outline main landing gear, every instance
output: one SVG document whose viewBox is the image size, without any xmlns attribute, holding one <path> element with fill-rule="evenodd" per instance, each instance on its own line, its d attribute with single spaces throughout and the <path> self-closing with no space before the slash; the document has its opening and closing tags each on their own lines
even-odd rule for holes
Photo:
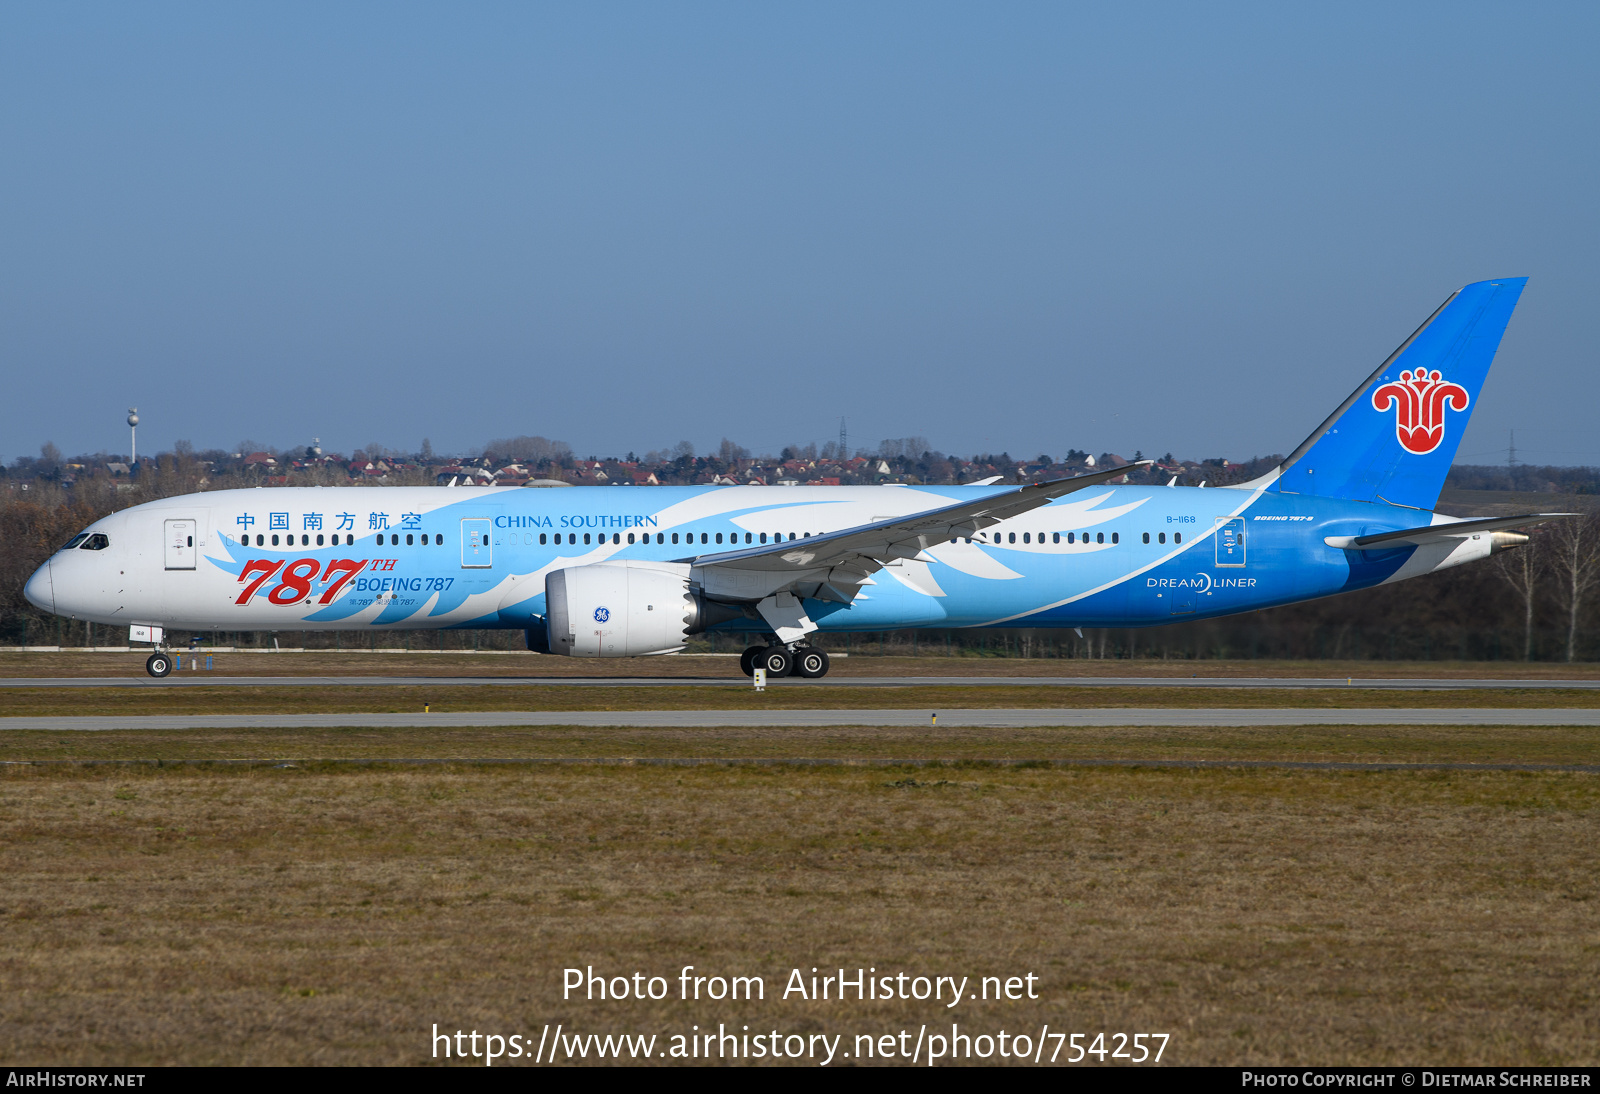
<svg viewBox="0 0 1600 1094">
<path fill-rule="evenodd" d="M 164 651 L 158 650 L 149 657 L 146 663 L 146 671 L 151 677 L 162 678 L 168 676 L 173 669 L 173 661 L 170 655 Z"/>
<path fill-rule="evenodd" d="M 769 679 L 793 675 L 809 679 L 821 678 L 827 674 L 831 663 L 826 652 L 820 649 L 802 644 L 792 649 L 782 644 L 749 647 L 741 654 L 740 666 L 745 675 L 752 677 L 756 668 L 764 668 Z"/>
</svg>

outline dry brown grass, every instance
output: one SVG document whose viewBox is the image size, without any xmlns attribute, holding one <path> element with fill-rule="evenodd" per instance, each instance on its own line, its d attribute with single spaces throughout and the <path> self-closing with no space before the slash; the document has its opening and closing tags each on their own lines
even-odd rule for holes
<svg viewBox="0 0 1600 1094">
<path fill-rule="evenodd" d="M 758 693 L 753 688 L 657 685 L 646 687 L 499 686 L 219 687 L 192 686 L 63 688 L 14 687 L 0 690 L 0 716 L 205 714 L 374 713 L 420 712 L 427 704 L 436 712 L 495 711 L 556 711 L 844 709 L 1083 708 L 1121 707 L 1228 708 L 1600 708 L 1600 689 L 1384 690 L 1360 689 L 1274 689 L 1026 686 L 870 687 L 814 686 L 798 681 Z"/>
<path fill-rule="evenodd" d="M 1105 660 L 943 656 L 932 650 L 928 656 L 913 657 L 858 655 L 834 659 L 829 677 L 868 676 L 977 676 L 1010 677 L 1135 676 L 1209 677 L 1426 678 L 1593 679 L 1600 677 L 1600 666 L 1592 663 L 1423 661 L 1419 662 L 1239 660 Z M 318 651 L 311 653 L 224 653 L 213 655 L 214 671 L 235 676 L 285 676 L 384 675 L 490 677 L 566 677 L 739 678 L 737 664 L 731 657 L 690 655 L 617 659 L 578 659 L 522 653 L 495 655 Z M 0 653 L 0 677 L 113 676 L 141 677 L 148 650 L 130 653 Z"/>
<path fill-rule="evenodd" d="M 0 971 L 0 1051 L 10 1063 L 413 1063 L 429 1059 L 429 1026 L 527 1033 L 559 1020 L 570 1029 L 665 1032 L 726 1022 L 788 1032 L 879 1033 L 949 1021 L 950 1013 L 929 1004 L 783 1003 L 771 997 L 793 966 L 1041 976 L 1039 1002 L 963 1004 L 956 1015 L 966 1029 L 1168 1030 L 1168 1063 L 1595 1063 L 1600 937 L 1595 914 L 1597 776 L 969 768 L 940 771 L 768 768 L 147 769 L 10 768 L 0 780 Z M 589 1003 L 560 1000 L 560 969 L 591 964 L 609 972 L 674 974 L 680 965 L 767 977 L 767 1003 Z"/>
</svg>

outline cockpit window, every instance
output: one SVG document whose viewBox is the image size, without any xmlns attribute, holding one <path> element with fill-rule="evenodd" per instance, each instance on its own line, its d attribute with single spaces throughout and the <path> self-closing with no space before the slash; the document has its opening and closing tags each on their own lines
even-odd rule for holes
<svg viewBox="0 0 1600 1094">
<path fill-rule="evenodd" d="M 79 547 L 85 540 L 89 538 L 89 533 L 80 533 L 76 535 L 60 548 L 62 550 L 69 550 Z"/>
<path fill-rule="evenodd" d="M 87 540 L 83 543 L 79 549 L 96 551 L 106 549 L 109 545 L 108 537 L 104 534 L 100 533 L 95 533 L 88 536 Z"/>
</svg>

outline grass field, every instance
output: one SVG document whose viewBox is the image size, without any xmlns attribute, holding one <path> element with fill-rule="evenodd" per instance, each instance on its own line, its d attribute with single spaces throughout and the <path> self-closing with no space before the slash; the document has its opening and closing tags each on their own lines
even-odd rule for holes
<svg viewBox="0 0 1600 1094">
<path fill-rule="evenodd" d="M 430 1026 L 526 1034 L 559 1021 L 570 1031 L 676 1032 L 720 1023 L 803 1033 L 879 1034 L 960 1020 L 964 1030 L 1171 1032 L 1166 1063 L 1595 1063 L 1600 939 L 1595 868 L 1600 777 L 1566 774 L 1007 768 L 970 764 L 905 770 L 779 767 L 94 768 L 9 766 L 0 777 L 0 971 L 0 1049 L 8 1063 L 407 1063 L 428 1061 Z M 784 1002 L 776 998 L 791 968 L 840 967 L 919 973 L 1040 977 L 1037 1001 L 963 1003 L 955 1013 L 929 1003 Z M 684 963 L 707 973 L 765 976 L 766 1002 L 563 1002 L 559 970 L 573 966 L 674 977 Z"/>
<path fill-rule="evenodd" d="M 653 658 L 650 674 L 685 678 L 682 688 L 484 687 L 3 689 L 0 714 L 219 713 L 216 730 L 0 733 L 0 1051 L 9 1064 L 429 1063 L 431 1026 L 537 1037 L 546 1022 L 576 1033 L 685 1033 L 718 1025 L 853 1037 L 932 1029 L 1171 1033 L 1166 1064 L 1596 1064 L 1600 960 L 1600 774 L 1552 771 L 1097 767 L 1083 760 L 1600 764 L 1600 731 L 1571 727 L 952 728 L 658 729 L 573 727 L 244 730 L 226 728 L 227 712 L 535 709 L 1042 706 L 1594 706 L 1586 691 L 1340 692 L 1029 687 L 716 689 L 693 685 L 731 667 L 713 658 Z M 940 1004 L 781 1000 L 790 969 L 846 967 L 935 976 L 1039 976 L 1039 999 Z M 561 969 L 591 966 L 610 975 L 760 975 L 765 1002 L 587 1002 L 561 999 Z M 559 658 L 346 655 L 335 671 L 321 657 L 241 655 L 228 674 L 507 675 L 572 665 Z M 1238 675 L 1387 675 L 1588 678 L 1588 666 L 1335 666 L 1245 661 Z M 1161 663 L 927 660 L 905 660 L 904 674 L 1159 675 Z M 119 654 L 49 654 L 0 657 L 11 676 L 84 675 L 139 667 Z M 858 675 L 889 675 L 887 658 L 840 661 Z M 606 759 L 600 764 L 470 763 L 463 760 Z M 1189 662 L 1175 675 L 1226 674 L 1222 664 Z M 629 763 L 689 758 L 725 760 L 709 767 Z"/>
</svg>

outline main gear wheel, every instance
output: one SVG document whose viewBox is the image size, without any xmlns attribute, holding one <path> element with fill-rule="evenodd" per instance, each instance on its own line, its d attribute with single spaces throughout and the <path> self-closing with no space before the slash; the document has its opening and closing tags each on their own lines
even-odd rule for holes
<svg viewBox="0 0 1600 1094">
<path fill-rule="evenodd" d="M 830 659 L 826 652 L 815 647 L 805 646 L 795 651 L 794 674 L 803 678 L 816 679 L 826 676 L 830 666 Z"/>
</svg>

